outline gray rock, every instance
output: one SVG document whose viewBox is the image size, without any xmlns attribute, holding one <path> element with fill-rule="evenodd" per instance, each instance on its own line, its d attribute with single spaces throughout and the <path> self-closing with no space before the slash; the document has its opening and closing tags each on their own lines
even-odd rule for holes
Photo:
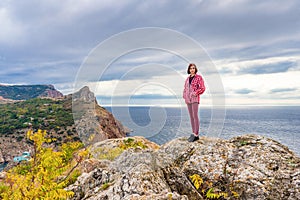
<svg viewBox="0 0 300 200">
<path fill-rule="evenodd" d="M 4 156 L 3 156 L 1 148 L 0 149 L 0 164 L 4 162 L 5 160 L 4 161 Z"/>
<path fill-rule="evenodd" d="M 144 148 L 135 147 L 127 149 L 111 160 L 106 160 L 104 167 L 98 167 L 88 173 L 82 174 L 74 184 L 65 189 L 75 191 L 74 199 L 87 199 L 91 200 L 102 199 L 196 199 L 204 199 L 210 195 L 218 195 L 224 199 L 300 199 L 300 159 L 285 146 L 271 139 L 255 135 L 244 135 L 227 140 L 215 138 L 201 137 L 199 141 L 190 144 L 185 138 L 177 138 L 165 144 L 158 148 L 145 139 L 138 137 L 131 138 L 149 145 Z M 121 145 L 124 139 L 113 139 L 94 144 L 91 149 L 93 157 L 99 157 L 99 148 L 113 151 Z"/>
</svg>

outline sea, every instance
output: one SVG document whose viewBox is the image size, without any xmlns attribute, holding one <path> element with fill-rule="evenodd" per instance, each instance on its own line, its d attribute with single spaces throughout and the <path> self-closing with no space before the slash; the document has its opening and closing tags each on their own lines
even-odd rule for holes
<svg viewBox="0 0 300 200">
<path fill-rule="evenodd" d="M 245 106 L 227 107 L 220 110 L 220 108 L 204 107 L 200 106 L 199 110 L 200 124 L 200 135 L 229 139 L 233 137 L 248 134 L 254 134 L 264 136 L 275 140 L 286 146 L 300 157 L 300 151 L 299 147 L 300 141 L 300 106 Z M 153 106 L 130 106 L 128 107 L 104 107 L 109 111 L 125 126 L 132 130 L 129 135 L 134 136 L 142 136 L 160 145 L 178 137 L 189 137 L 192 132 L 188 113 L 186 108 Z"/>
</svg>

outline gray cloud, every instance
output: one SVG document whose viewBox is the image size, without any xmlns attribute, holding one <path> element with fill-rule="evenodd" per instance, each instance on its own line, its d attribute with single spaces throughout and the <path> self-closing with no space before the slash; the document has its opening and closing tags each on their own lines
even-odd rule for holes
<svg viewBox="0 0 300 200">
<path fill-rule="evenodd" d="M 12 84 L 28 83 L 29 84 L 50 84 L 54 83 L 56 84 L 70 82 L 74 82 L 74 78 L 76 75 L 77 69 L 74 64 L 70 63 L 59 62 L 55 63 L 39 63 L 39 64 L 32 62 L 26 66 L 20 63 L 16 63 L 16 65 L 12 64 L 0 64 L 1 69 L 6 69 L 0 71 L 0 78 L 1 82 Z"/>
<path fill-rule="evenodd" d="M 271 43 L 266 44 L 257 42 L 255 45 L 244 45 L 240 47 L 222 47 L 214 49 L 210 52 L 210 53 L 213 58 L 224 59 L 234 59 L 240 61 L 263 59 L 273 57 L 295 56 L 299 56 L 300 54 L 300 40 L 294 39 L 289 39 L 291 40 L 278 41 L 274 41 Z"/>
<path fill-rule="evenodd" d="M 155 76 L 159 76 L 170 75 L 175 73 L 179 73 L 182 68 L 187 66 L 187 63 L 175 55 L 165 51 L 161 50 L 149 50 L 145 49 L 147 50 L 142 50 L 125 55 L 120 58 L 113 63 L 109 66 L 107 68 L 105 72 L 100 78 L 100 80 L 127 80 L 146 79 L 144 80 L 150 79 Z"/>
<path fill-rule="evenodd" d="M 83 55 L 104 39 L 121 31 L 137 27 L 152 26 L 165 27 L 177 30 L 187 34 L 194 38 L 208 48 L 212 46 L 219 47 L 225 45 L 229 45 L 243 43 L 255 43 L 258 41 L 273 41 L 275 37 L 284 40 L 289 40 L 292 38 L 298 38 L 300 31 L 299 9 L 300 5 L 299 1 L 287 1 L 283 4 L 278 2 L 270 1 L 266 1 L 262 2 L 257 0 L 237 2 L 222 2 L 214 0 L 194 2 L 196 1 L 164 1 L 159 3 L 150 1 L 128 1 L 125 3 L 110 1 L 96 1 L 76 2 L 68 1 L 64 2 L 58 1 L 41 1 L 31 0 L 22 2 L 16 1 L 11 1 L 1 6 L 9 13 L 9 19 L 23 31 L 21 38 L 13 38 L 17 40 L 24 39 L 14 44 L 12 43 L 5 45 L 21 51 L 27 49 L 26 56 L 32 51 L 39 54 L 46 53 L 45 57 L 50 55 L 57 56 L 64 52 L 64 57 L 77 54 L 69 50 L 76 49 L 78 54 Z"/>
<path fill-rule="evenodd" d="M 221 68 L 223 69 L 219 70 L 219 73 L 222 74 L 229 74 L 233 73 L 233 70 L 232 70 L 228 68 Z"/>
<path fill-rule="evenodd" d="M 246 68 L 239 70 L 238 74 L 239 73 L 242 74 L 267 74 L 284 72 L 288 71 L 288 70 L 297 66 L 297 63 L 293 62 L 285 61 L 287 62 L 283 62 L 268 64 L 251 67 Z"/>
<path fill-rule="evenodd" d="M 151 94 L 146 94 L 144 95 L 135 95 L 130 98 L 135 99 L 177 99 L 177 97 L 173 95 L 167 95 Z"/>
<path fill-rule="evenodd" d="M 271 93 L 275 93 L 290 92 L 297 91 L 297 88 L 275 88 L 277 89 L 273 89 L 269 92 Z"/>
<path fill-rule="evenodd" d="M 235 90 L 234 92 L 237 94 L 249 94 L 255 92 L 255 91 L 248 89 L 244 88 L 244 89 Z"/>
<path fill-rule="evenodd" d="M 97 99 L 101 99 L 110 100 L 111 98 L 122 99 L 177 99 L 177 97 L 173 95 L 168 95 L 152 94 L 142 94 L 144 95 L 140 95 L 124 96 L 111 96 L 97 95 Z"/>
</svg>

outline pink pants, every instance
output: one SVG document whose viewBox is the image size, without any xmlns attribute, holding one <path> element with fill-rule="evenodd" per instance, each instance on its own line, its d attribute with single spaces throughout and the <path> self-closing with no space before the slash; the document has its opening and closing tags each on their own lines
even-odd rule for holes
<svg viewBox="0 0 300 200">
<path fill-rule="evenodd" d="M 198 112 L 198 108 L 199 104 L 197 103 L 190 103 L 192 104 L 187 104 L 188 109 L 189 113 L 190 119 L 191 124 L 193 133 L 196 135 L 200 134 L 199 133 L 199 123 Z"/>
</svg>

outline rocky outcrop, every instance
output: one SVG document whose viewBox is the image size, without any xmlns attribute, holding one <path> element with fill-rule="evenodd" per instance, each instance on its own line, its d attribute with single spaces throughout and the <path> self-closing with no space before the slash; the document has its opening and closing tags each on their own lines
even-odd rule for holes
<svg viewBox="0 0 300 200">
<path fill-rule="evenodd" d="M 97 101 L 93 92 L 91 92 L 87 86 L 85 86 L 77 92 L 72 95 L 72 108 L 73 116 L 75 124 L 78 134 L 82 141 L 86 144 L 92 144 L 104 140 L 112 138 L 116 138 L 125 137 L 128 132 L 128 129 L 122 125 L 119 121 L 115 119 L 113 115 L 104 108 L 98 105 Z"/>
<path fill-rule="evenodd" d="M 63 96 L 63 94 L 59 91 L 55 89 L 53 85 L 48 85 L 48 88 L 46 89 L 45 90 L 43 93 L 38 96 L 39 97 L 53 98 L 55 99 L 64 97 Z"/>
<path fill-rule="evenodd" d="M 166 199 L 206 199 L 216 197 L 220 199 L 288 199 L 292 200 L 300 199 L 300 159 L 286 147 L 271 139 L 255 135 L 245 135 L 226 140 L 214 138 L 202 137 L 196 142 L 190 143 L 184 138 L 175 139 L 159 147 L 142 138 L 114 139 L 103 141 L 92 146 L 91 151 L 94 158 L 90 160 L 93 165 L 85 163 L 84 172 L 73 185 L 66 188 L 75 192 L 73 199 L 99 200 L 106 199 L 112 200 L 123 199 Z M 128 142 L 128 140 L 137 142 L 131 148 L 121 151 Z"/>
</svg>

